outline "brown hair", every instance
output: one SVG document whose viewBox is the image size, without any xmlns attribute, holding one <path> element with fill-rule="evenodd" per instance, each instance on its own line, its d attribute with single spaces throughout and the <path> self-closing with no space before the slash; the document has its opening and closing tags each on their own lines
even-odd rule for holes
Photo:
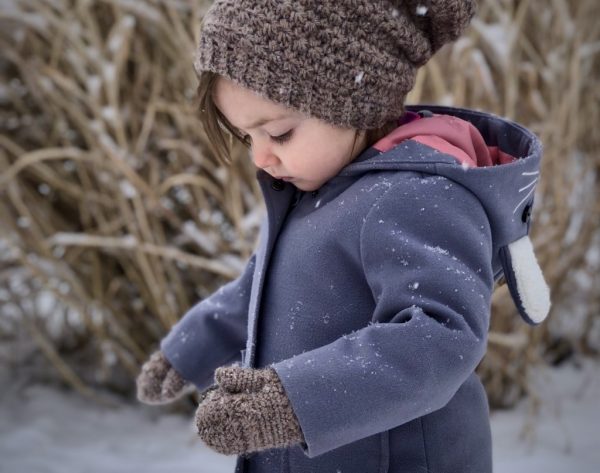
<svg viewBox="0 0 600 473">
<path fill-rule="evenodd" d="M 213 152 L 220 161 L 227 164 L 231 163 L 231 155 L 232 137 L 236 139 L 249 149 L 251 143 L 238 133 L 216 106 L 213 99 L 213 94 L 217 80 L 221 76 L 211 71 L 204 71 L 198 75 L 199 81 L 196 98 L 201 121 Z M 387 122 L 379 128 L 366 130 L 366 147 L 371 146 L 398 126 L 395 119 Z M 358 132 L 355 136 L 355 142 Z"/>
</svg>

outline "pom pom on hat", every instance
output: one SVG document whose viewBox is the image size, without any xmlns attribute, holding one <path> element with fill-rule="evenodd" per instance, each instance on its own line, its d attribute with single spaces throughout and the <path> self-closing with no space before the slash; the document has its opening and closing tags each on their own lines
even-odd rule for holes
<svg viewBox="0 0 600 473">
<path fill-rule="evenodd" d="M 406 4 L 413 15 L 413 19 L 418 25 L 421 30 L 424 31 L 431 45 L 432 54 L 438 50 L 445 44 L 456 40 L 462 33 L 474 15 L 477 7 L 475 0 L 410 0 L 406 1 L 396 1 L 395 3 Z"/>
</svg>

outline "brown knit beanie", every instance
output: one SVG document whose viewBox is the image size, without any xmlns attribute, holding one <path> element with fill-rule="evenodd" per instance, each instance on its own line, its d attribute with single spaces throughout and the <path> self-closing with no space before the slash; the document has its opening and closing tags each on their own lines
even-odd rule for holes
<svg viewBox="0 0 600 473">
<path fill-rule="evenodd" d="M 376 128 L 401 115 L 406 95 L 413 86 L 418 67 L 424 65 L 441 46 L 458 38 L 474 14 L 476 5 L 474 0 L 216 0 L 205 16 L 194 65 L 197 72 L 213 71 L 275 102 L 298 110 L 335 125 L 360 129 Z"/>
</svg>

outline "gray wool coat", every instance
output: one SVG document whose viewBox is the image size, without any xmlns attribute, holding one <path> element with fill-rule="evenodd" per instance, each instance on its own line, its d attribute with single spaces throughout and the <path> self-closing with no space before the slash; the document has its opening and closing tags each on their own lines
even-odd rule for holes
<svg viewBox="0 0 600 473">
<path fill-rule="evenodd" d="M 257 174 L 268 210 L 257 249 L 240 276 L 192 308 L 161 342 L 161 348 L 176 369 L 201 390 L 211 385 L 215 368 L 238 362 L 248 367 L 272 366 L 280 376 L 307 443 L 238 457 L 237 473 L 334 473 L 491 472 L 491 444 L 487 396 L 474 370 L 485 354 L 493 283 L 504 274 L 521 315 L 529 322 L 538 322 L 536 314 L 529 314 L 527 299 L 511 264 L 509 245 L 527 236 L 541 156 L 541 143 L 532 133 L 517 124 L 485 113 L 444 107 L 426 107 L 436 114 L 448 115 L 444 137 L 438 136 L 438 123 L 427 117 L 404 126 L 420 125 L 412 138 L 404 136 L 368 149 L 316 192 L 303 192 L 259 170 Z M 476 160 L 478 167 L 469 167 L 464 160 Z M 465 128 L 463 119 L 475 126 Z"/>
</svg>

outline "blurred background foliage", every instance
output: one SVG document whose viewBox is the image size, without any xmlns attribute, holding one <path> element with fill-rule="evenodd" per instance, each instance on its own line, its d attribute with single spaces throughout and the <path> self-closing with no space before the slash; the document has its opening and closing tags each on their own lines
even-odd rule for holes
<svg viewBox="0 0 600 473">
<path fill-rule="evenodd" d="M 105 388 L 131 396 L 138 368 L 168 330 L 193 304 L 238 274 L 254 247 L 264 211 L 251 163 L 242 147 L 236 147 L 232 167 L 222 166 L 211 154 L 197 116 L 192 58 L 201 18 L 211 2 L 187 0 L 0 0 L 0 320 L 1 362 L 26 373 L 25 380 L 60 380 L 93 399 Z M 600 83 L 600 3 L 596 0 L 481 0 L 477 17 L 464 37 L 443 49 L 419 74 L 409 103 L 438 103 L 484 109 L 523 123 L 540 135 L 545 147 L 541 182 L 537 189 L 533 231 L 534 246 L 552 291 L 553 307 L 549 321 L 533 330 L 520 321 L 505 285 L 495 289 L 489 351 L 479 368 L 493 406 L 511 406 L 528 391 L 527 370 L 537 363 L 557 364 L 573 355 L 598 355 L 600 348 L 600 180 Z"/>
</svg>

